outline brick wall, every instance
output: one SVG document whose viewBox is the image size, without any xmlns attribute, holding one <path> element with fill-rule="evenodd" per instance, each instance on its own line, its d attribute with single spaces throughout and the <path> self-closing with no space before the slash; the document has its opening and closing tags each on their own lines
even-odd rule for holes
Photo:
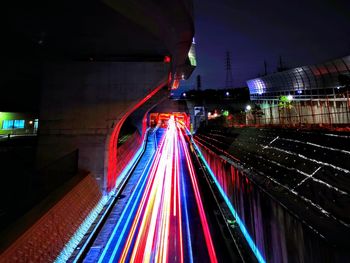
<svg viewBox="0 0 350 263">
<path fill-rule="evenodd" d="M 98 185 L 93 177 L 89 175 L 80 182 L 33 225 L 25 232 L 9 247 L 0 256 L 0 262 L 48 262 L 52 262 L 59 254 L 64 247 L 87 216 L 97 204 L 101 198 L 101 193 Z"/>
</svg>

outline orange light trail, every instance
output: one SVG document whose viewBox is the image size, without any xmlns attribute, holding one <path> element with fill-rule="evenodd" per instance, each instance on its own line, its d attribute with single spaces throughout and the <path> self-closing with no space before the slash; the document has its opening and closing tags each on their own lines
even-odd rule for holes
<svg viewBox="0 0 350 263">
<path fill-rule="evenodd" d="M 181 125 L 177 125 L 173 116 L 171 116 L 168 123 L 168 127 L 155 154 L 153 162 L 149 169 L 147 181 L 142 189 L 142 197 L 140 196 L 137 206 L 128 212 L 127 220 L 122 222 L 123 232 L 113 231 L 116 233 L 122 233 L 117 237 L 111 236 L 108 245 L 112 248 L 104 247 L 103 258 L 100 258 L 99 262 L 164 262 L 192 262 L 192 250 L 185 256 L 184 249 L 185 239 L 187 243 L 187 251 L 193 247 L 191 238 L 189 231 L 188 220 L 188 211 L 186 211 L 187 222 L 183 216 L 183 204 L 182 200 L 186 195 L 182 192 L 186 188 L 179 186 L 185 183 L 183 171 L 189 171 L 190 178 L 188 180 L 191 184 L 195 195 L 195 199 L 209 257 L 211 262 L 216 263 L 217 260 L 208 224 L 201 199 L 192 162 L 187 147 L 186 142 L 181 130 Z M 119 239 L 116 243 L 111 239 Z M 186 240 L 182 235 L 187 235 Z M 190 257 L 187 261 L 185 257 Z M 184 222 L 188 225 L 183 226 Z M 184 152 L 184 156 L 180 155 Z M 183 149 L 181 153 L 180 148 Z"/>
</svg>

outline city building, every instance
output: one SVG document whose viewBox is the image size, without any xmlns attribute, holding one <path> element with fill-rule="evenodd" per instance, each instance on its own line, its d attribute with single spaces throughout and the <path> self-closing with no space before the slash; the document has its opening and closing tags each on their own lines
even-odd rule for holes
<svg viewBox="0 0 350 263">
<path fill-rule="evenodd" d="M 319 64 L 299 67 L 253 79 L 247 81 L 250 93 L 251 100 L 262 109 L 262 115 L 256 120 L 263 124 L 325 124 L 329 125 L 338 124 L 346 124 L 350 122 L 349 103 L 350 71 L 350 56 L 344 57 Z"/>
<path fill-rule="evenodd" d="M 36 134 L 38 129 L 38 125 L 39 121 L 38 121 L 37 117 L 32 114 L 28 113 L 10 112 L 0 112 L 0 136 L 16 135 L 31 134 Z"/>
</svg>

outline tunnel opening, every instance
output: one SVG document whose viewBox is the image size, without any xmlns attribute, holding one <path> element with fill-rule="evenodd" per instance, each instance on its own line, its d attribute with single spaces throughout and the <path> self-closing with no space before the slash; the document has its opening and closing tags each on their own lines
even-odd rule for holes
<svg viewBox="0 0 350 263">
<path fill-rule="evenodd" d="M 166 98 L 168 90 L 164 80 L 144 98 L 137 103 L 134 107 L 130 108 L 116 124 L 113 128 L 113 130 L 108 141 L 108 160 L 106 178 L 106 193 L 111 192 L 119 184 L 121 179 L 120 175 L 134 156 L 139 150 L 143 142 L 147 127 L 147 118 L 149 111 Z"/>
<path fill-rule="evenodd" d="M 190 115 L 184 112 L 152 112 L 151 114 L 150 112 L 149 123 L 149 127 L 152 128 L 158 127 L 165 128 L 168 126 L 168 123 L 171 116 L 174 116 L 174 120 L 189 129 L 190 125 Z"/>
</svg>

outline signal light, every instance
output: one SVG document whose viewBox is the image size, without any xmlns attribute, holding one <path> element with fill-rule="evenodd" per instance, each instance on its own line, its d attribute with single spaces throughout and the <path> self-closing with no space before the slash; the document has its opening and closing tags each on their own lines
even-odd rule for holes
<svg viewBox="0 0 350 263">
<path fill-rule="evenodd" d="M 165 56 L 164 59 L 164 63 L 170 63 L 171 61 L 171 57 L 169 56 Z"/>
</svg>

